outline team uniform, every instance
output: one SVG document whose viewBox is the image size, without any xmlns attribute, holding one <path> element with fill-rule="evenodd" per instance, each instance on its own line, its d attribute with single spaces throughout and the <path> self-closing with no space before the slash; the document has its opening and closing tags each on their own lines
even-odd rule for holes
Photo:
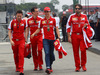
<svg viewBox="0 0 100 75">
<path fill-rule="evenodd" d="M 45 56 L 46 68 L 49 69 L 52 67 L 53 62 L 55 59 L 54 51 L 54 47 L 55 35 L 54 28 L 57 27 L 56 24 L 56 20 L 50 16 L 51 17 L 47 20 L 46 18 L 42 19 L 40 23 L 40 27 L 38 28 L 43 28 L 43 45 L 45 53 Z"/>
<path fill-rule="evenodd" d="M 87 65 L 86 64 L 87 59 L 85 58 L 87 58 L 86 55 L 86 49 L 84 41 L 82 27 L 83 29 L 84 24 L 88 24 L 89 26 L 89 23 L 85 14 L 80 14 L 80 16 L 76 15 L 78 14 L 73 14 L 69 17 L 67 25 L 66 29 L 67 27 L 67 32 L 71 32 L 72 34 L 71 33 L 72 44 L 74 56 L 75 62 L 75 66 L 80 68 L 80 65 L 83 66 Z M 81 54 L 81 64 L 80 61 L 79 52 L 79 48 L 80 46 Z"/>
<path fill-rule="evenodd" d="M 15 19 L 11 21 L 9 25 L 8 30 L 12 30 L 12 39 L 14 43 L 14 46 L 12 46 L 13 53 L 14 55 L 14 59 L 16 67 L 16 71 L 18 71 L 23 72 L 24 60 L 24 55 L 25 41 L 24 32 L 26 27 L 26 23 L 25 20 L 22 20 L 18 23 L 17 19 Z"/>
<path fill-rule="evenodd" d="M 30 39 L 32 46 L 32 50 L 33 60 L 35 68 L 36 70 L 39 65 L 39 69 L 42 69 L 43 62 L 42 55 L 43 42 L 42 35 L 42 31 L 40 31 L 40 32 L 31 39 L 31 37 Z M 33 17 L 30 17 L 27 21 L 27 25 L 30 29 L 30 36 L 38 29 L 38 24 L 39 26 L 40 21 L 42 18 L 41 17 L 37 17 L 35 20 Z M 37 49 L 38 49 L 38 50 L 37 51 Z"/>
</svg>

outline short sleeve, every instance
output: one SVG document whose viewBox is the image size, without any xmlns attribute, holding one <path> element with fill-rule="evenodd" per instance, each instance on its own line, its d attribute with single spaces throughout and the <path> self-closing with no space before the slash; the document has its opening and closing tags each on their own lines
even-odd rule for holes
<svg viewBox="0 0 100 75">
<path fill-rule="evenodd" d="M 54 27 L 57 27 L 55 18 L 54 21 Z"/>
<path fill-rule="evenodd" d="M 55 20 L 56 20 L 56 27 L 60 28 L 59 27 L 59 24 L 60 20 L 58 16 Z"/>
<path fill-rule="evenodd" d="M 38 28 L 42 28 L 43 26 L 42 22 L 44 22 L 42 20 L 40 21 L 39 22 Z"/>
<path fill-rule="evenodd" d="M 13 21 L 14 20 L 11 20 L 9 26 L 8 25 L 8 30 L 11 30 L 12 29 Z"/>
<path fill-rule="evenodd" d="M 26 23 L 26 28 L 29 27 L 29 20 L 27 18 Z"/>
<path fill-rule="evenodd" d="M 71 14 L 66 24 L 66 30 L 67 32 L 71 32 L 71 27 L 72 21 L 72 17 Z"/>
</svg>

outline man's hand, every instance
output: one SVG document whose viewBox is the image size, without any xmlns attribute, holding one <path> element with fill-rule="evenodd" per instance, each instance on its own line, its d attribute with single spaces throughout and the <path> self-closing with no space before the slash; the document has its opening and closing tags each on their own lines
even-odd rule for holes
<svg viewBox="0 0 100 75">
<path fill-rule="evenodd" d="M 87 26 L 87 23 L 85 23 L 83 27 L 84 28 L 88 27 Z"/>
<path fill-rule="evenodd" d="M 11 39 L 11 45 L 14 46 L 16 45 L 14 43 Z"/>
<path fill-rule="evenodd" d="M 25 44 L 25 48 L 27 44 L 27 43 L 26 41 Z"/>
<path fill-rule="evenodd" d="M 96 27 L 98 27 L 98 24 L 96 24 Z"/>
<path fill-rule="evenodd" d="M 32 40 L 33 36 L 34 38 L 34 33 L 30 36 Z"/>
<path fill-rule="evenodd" d="M 61 39 L 57 38 L 58 41 L 61 41 L 59 40 Z"/>
<path fill-rule="evenodd" d="M 70 42 L 72 42 L 71 37 L 68 37 L 68 42 L 72 43 Z"/>
</svg>

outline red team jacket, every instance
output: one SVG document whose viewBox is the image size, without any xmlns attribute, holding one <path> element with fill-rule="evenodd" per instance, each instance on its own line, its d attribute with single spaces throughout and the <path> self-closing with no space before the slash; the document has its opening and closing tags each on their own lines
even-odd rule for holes
<svg viewBox="0 0 100 75">
<path fill-rule="evenodd" d="M 91 40 L 90 39 L 94 36 L 94 32 L 89 23 L 86 15 L 84 14 L 80 14 L 80 15 L 79 17 L 76 13 L 71 15 L 70 16 L 67 23 L 66 28 L 67 28 L 67 32 L 76 33 L 82 33 L 83 35 L 84 40 L 86 47 L 87 48 L 92 46 Z M 85 29 L 86 28 L 83 29 L 84 24 L 87 24 L 87 28 Z M 86 40 L 87 40 L 87 41 L 86 42 Z"/>
<path fill-rule="evenodd" d="M 19 24 L 17 20 L 18 19 L 13 19 L 10 23 L 8 29 L 8 30 L 12 30 L 12 39 L 24 39 L 24 33 L 26 26 L 26 21 L 25 20 L 21 20 Z"/>
<path fill-rule="evenodd" d="M 63 56 L 63 55 L 66 56 L 67 54 L 67 53 L 64 49 L 61 44 L 57 39 L 54 43 L 54 48 L 55 46 L 56 51 L 58 51 L 59 58 L 61 59 Z"/>
</svg>

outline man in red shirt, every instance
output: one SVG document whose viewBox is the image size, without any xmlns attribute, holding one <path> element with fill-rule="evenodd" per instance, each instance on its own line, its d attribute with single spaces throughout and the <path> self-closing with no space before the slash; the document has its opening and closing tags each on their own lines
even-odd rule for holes
<svg viewBox="0 0 100 75">
<path fill-rule="evenodd" d="M 55 61 L 54 49 L 54 45 L 55 37 L 54 28 L 56 28 L 56 30 L 58 37 L 58 41 L 60 37 L 59 32 L 58 26 L 56 26 L 56 20 L 50 16 L 51 12 L 50 8 L 48 7 L 46 7 L 44 8 L 45 18 L 41 20 L 39 28 L 31 35 L 31 39 L 32 38 L 36 37 L 34 36 L 38 34 L 36 33 L 39 33 L 42 27 L 43 29 L 43 45 L 45 53 L 45 57 L 46 67 L 47 68 L 45 72 L 48 74 L 50 74 L 52 71 L 53 73 L 52 66 L 54 59 Z"/>
<path fill-rule="evenodd" d="M 20 75 L 24 75 L 23 69 L 24 63 L 24 54 L 25 42 L 24 31 L 25 33 L 26 24 L 25 20 L 22 20 L 22 18 L 23 14 L 21 10 L 18 10 L 16 13 L 16 19 L 13 19 L 10 23 L 8 29 L 9 30 L 8 33 L 12 48 L 14 56 L 14 59 L 16 67 L 16 72 L 20 72 Z"/>
<path fill-rule="evenodd" d="M 75 62 L 76 69 L 75 70 L 76 72 L 80 72 L 79 71 L 82 66 L 82 68 L 85 72 L 87 70 L 86 67 L 86 49 L 83 36 L 82 28 L 85 28 L 88 23 L 89 26 L 89 23 L 87 19 L 87 16 L 85 14 L 81 14 L 82 8 L 83 7 L 79 4 L 75 5 L 75 12 L 77 13 L 70 15 L 70 16 L 68 20 L 67 27 L 66 26 L 68 35 L 68 40 L 71 44 L 72 42 L 73 51 Z M 79 52 L 79 48 L 80 46 L 81 54 L 81 64 L 80 61 Z M 72 33 L 70 37 L 70 31 Z"/>
<path fill-rule="evenodd" d="M 30 39 L 32 46 L 32 51 L 34 66 L 34 71 L 38 71 L 37 70 L 39 66 L 39 70 L 42 70 L 43 61 L 42 56 L 43 40 L 42 42 L 42 31 L 41 31 L 36 35 L 35 34 L 34 38 L 30 38 Z M 39 17 L 38 16 L 38 8 L 37 7 L 33 7 L 31 10 L 31 11 L 33 15 L 32 17 L 28 18 L 27 23 L 28 28 L 27 29 L 26 28 L 27 32 L 26 38 L 28 36 L 29 28 L 30 30 L 30 37 L 38 28 L 38 24 L 39 26 L 40 20 L 43 18 Z M 27 42 L 27 39 L 26 40 Z"/>
</svg>

